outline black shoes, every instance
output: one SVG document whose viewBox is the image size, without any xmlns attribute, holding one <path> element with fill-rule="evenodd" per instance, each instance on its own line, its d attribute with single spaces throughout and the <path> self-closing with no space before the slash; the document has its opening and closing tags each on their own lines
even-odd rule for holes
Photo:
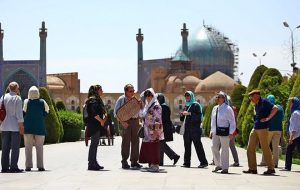
<svg viewBox="0 0 300 190">
<path fill-rule="evenodd" d="M 122 163 L 122 168 L 125 169 L 130 169 L 130 165 L 127 163 Z"/>
<path fill-rule="evenodd" d="M 31 171 L 31 168 L 26 168 L 25 171 L 27 172 Z"/>
<path fill-rule="evenodd" d="M 178 161 L 180 157 L 179 155 L 176 155 L 174 159 L 173 165 L 177 165 L 176 164 Z"/>
<path fill-rule="evenodd" d="M 211 171 L 214 172 L 219 172 L 217 171 L 222 170 L 222 168 L 218 166 L 217 167 L 216 166 L 214 170 Z"/>
<path fill-rule="evenodd" d="M 2 168 L 1 173 L 10 173 L 10 170 L 8 169 L 3 169 Z"/>
<path fill-rule="evenodd" d="M 207 164 L 201 164 L 197 167 L 200 168 L 205 168 L 209 165 Z"/>
<path fill-rule="evenodd" d="M 229 166 L 233 167 L 239 167 L 240 166 L 239 163 L 234 163 Z"/>
<path fill-rule="evenodd" d="M 45 171 L 45 168 L 38 168 L 38 171 Z"/>
<path fill-rule="evenodd" d="M 182 167 L 189 168 L 190 168 L 190 164 L 186 163 L 185 164 L 184 162 Z"/>
<path fill-rule="evenodd" d="M 88 166 L 88 170 L 95 171 L 101 170 L 105 168 L 104 167 L 99 165 L 97 162 L 96 163 L 90 164 Z M 45 169 L 43 168 L 39 168 L 39 171 L 45 171 Z"/>
<path fill-rule="evenodd" d="M 21 173 L 25 171 L 23 169 L 15 168 L 14 169 L 10 169 L 10 173 Z"/>
<path fill-rule="evenodd" d="M 271 175 L 276 173 L 274 169 L 269 169 L 262 174 L 266 175 Z"/>
<path fill-rule="evenodd" d="M 137 169 L 139 169 L 143 167 L 143 166 L 138 163 L 135 163 L 131 164 L 131 167 Z"/>
<path fill-rule="evenodd" d="M 250 174 L 257 174 L 257 170 L 252 170 L 251 169 L 243 171 L 243 173 Z"/>
</svg>

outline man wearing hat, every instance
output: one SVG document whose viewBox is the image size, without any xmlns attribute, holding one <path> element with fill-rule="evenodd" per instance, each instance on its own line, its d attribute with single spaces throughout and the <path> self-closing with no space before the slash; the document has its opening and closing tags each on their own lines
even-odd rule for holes
<svg viewBox="0 0 300 190">
<path fill-rule="evenodd" d="M 268 143 L 268 130 L 270 125 L 270 121 L 272 117 L 277 113 L 278 107 L 265 98 L 261 98 L 259 90 L 252 90 L 248 95 L 251 102 L 255 104 L 254 126 L 250 133 L 247 150 L 248 165 L 249 169 L 242 172 L 244 173 L 257 174 L 256 150 L 257 145 L 259 142 L 263 153 L 266 164 L 268 168 L 263 174 L 268 175 L 275 173 L 271 150 Z"/>
</svg>

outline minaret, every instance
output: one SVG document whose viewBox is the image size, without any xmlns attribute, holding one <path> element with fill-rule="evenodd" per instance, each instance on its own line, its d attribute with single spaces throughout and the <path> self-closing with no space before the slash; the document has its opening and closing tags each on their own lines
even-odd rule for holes
<svg viewBox="0 0 300 190">
<path fill-rule="evenodd" d="M 188 35 L 188 29 L 186 29 L 186 23 L 183 23 L 183 29 L 181 29 L 182 43 L 182 51 L 187 57 L 188 55 L 188 43 L 187 39 Z"/>
<path fill-rule="evenodd" d="M 42 28 L 41 26 L 39 34 L 40 38 L 40 62 L 39 79 L 39 86 L 42 87 L 46 87 L 47 83 L 46 78 L 46 44 L 47 32 L 47 28 L 45 28 L 45 23 L 43 20 L 42 24 Z"/>
<path fill-rule="evenodd" d="M 3 41 L 4 33 L 1 27 L 1 22 L 0 25 L 0 61 L 3 61 L 4 60 L 3 55 Z"/>
<path fill-rule="evenodd" d="M 142 33 L 141 32 L 141 28 L 138 29 L 138 34 L 136 34 L 136 39 L 138 43 L 138 62 L 137 60 L 138 64 L 138 91 L 142 90 L 142 77 L 144 77 L 142 71 L 143 71 L 142 67 L 143 55 L 143 43 L 144 37 Z"/>
</svg>

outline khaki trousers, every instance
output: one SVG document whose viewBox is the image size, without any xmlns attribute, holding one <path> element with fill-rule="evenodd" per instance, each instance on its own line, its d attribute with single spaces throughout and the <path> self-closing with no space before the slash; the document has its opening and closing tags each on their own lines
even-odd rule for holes
<svg viewBox="0 0 300 190">
<path fill-rule="evenodd" d="M 211 150 L 212 148 L 213 158 L 214 162 L 217 167 L 221 167 L 224 170 L 229 168 L 229 142 L 230 140 L 228 136 L 220 136 L 213 134 L 212 139 L 212 145 Z M 220 148 L 221 150 L 221 156 L 220 153 Z"/>
<path fill-rule="evenodd" d="M 272 150 L 274 165 L 278 166 L 279 154 L 279 147 L 282 131 L 269 131 L 268 134 L 269 134 L 268 137 L 268 144 L 272 143 Z M 262 155 L 262 159 L 261 164 L 264 165 L 265 165 L 264 155 Z"/>
<path fill-rule="evenodd" d="M 139 119 L 131 119 L 127 121 L 129 125 L 127 129 L 122 128 L 122 141 L 121 146 L 122 164 L 126 164 L 129 157 L 130 154 L 130 158 L 131 164 L 135 164 L 138 162 L 139 156 L 139 140 L 138 131 L 140 127 L 139 123 Z"/>
<path fill-rule="evenodd" d="M 32 147 L 35 146 L 36 150 L 37 164 L 37 168 L 44 168 L 43 157 L 43 146 L 45 138 L 45 136 L 39 135 L 28 134 L 24 134 L 25 153 L 26 160 L 25 163 L 25 167 L 28 168 L 33 168 L 32 155 Z"/>
<path fill-rule="evenodd" d="M 250 170 L 257 170 L 256 151 L 257 144 L 260 143 L 261 147 L 264 157 L 268 169 L 274 169 L 274 163 L 272 158 L 272 154 L 268 143 L 268 129 L 252 129 L 251 133 L 250 133 L 247 150 L 248 165 Z"/>
</svg>

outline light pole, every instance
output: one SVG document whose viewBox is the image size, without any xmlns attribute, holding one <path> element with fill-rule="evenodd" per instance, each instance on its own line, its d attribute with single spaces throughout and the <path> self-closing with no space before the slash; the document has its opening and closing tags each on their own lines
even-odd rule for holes
<svg viewBox="0 0 300 190">
<path fill-rule="evenodd" d="M 293 69 L 293 72 L 297 72 L 298 68 L 296 66 L 295 57 L 294 53 L 295 55 L 294 42 L 293 31 L 298 28 L 300 28 L 300 25 L 299 25 L 293 29 L 290 28 L 289 24 L 285 21 L 284 20 L 283 25 L 288 28 L 289 28 L 289 29 L 291 33 L 291 45 L 292 57 L 292 61 L 291 65 Z"/>
<path fill-rule="evenodd" d="M 259 60 L 259 65 L 261 65 L 261 61 L 262 57 L 266 56 L 267 52 L 266 52 L 261 56 L 257 56 L 257 54 L 255 53 L 253 53 L 253 56 L 258 58 Z"/>
</svg>

